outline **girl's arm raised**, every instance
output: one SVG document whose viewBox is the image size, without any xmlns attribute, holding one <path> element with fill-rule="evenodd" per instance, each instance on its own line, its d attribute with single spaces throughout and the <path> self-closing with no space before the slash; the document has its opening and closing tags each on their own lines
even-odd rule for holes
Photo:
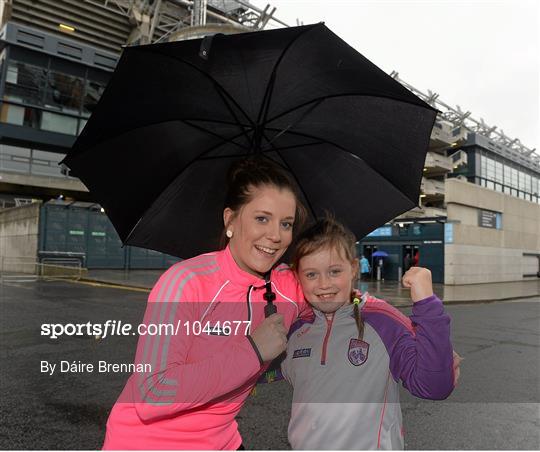
<svg viewBox="0 0 540 452">
<path fill-rule="evenodd" d="M 436 400 L 448 398 L 454 387 L 454 380 L 453 351 L 450 339 L 450 318 L 444 311 L 442 301 L 433 294 L 414 303 L 412 315 L 408 317 L 384 301 L 373 298 L 369 298 L 362 311 L 365 321 L 375 329 L 383 341 L 390 357 L 390 369 L 395 380 L 402 380 L 403 384 L 413 395 L 423 398 Z"/>
</svg>

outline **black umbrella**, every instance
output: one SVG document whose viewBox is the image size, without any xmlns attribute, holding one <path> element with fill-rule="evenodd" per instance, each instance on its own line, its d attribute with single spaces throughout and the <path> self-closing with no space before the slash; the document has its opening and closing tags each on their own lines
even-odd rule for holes
<svg viewBox="0 0 540 452">
<path fill-rule="evenodd" d="M 417 204 L 424 161 L 436 111 L 382 71 L 320 23 L 306 26 L 126 48 L 108 85 L 89 121 L 63 163 L 86 184 L 96 201 L 102 205 L 124 243 L 160 251 L 184 258 L 215 249 L 221 228 L 226 170 L 235 159 L 256 154 L 272 159 L 292 172 L 313 215 L 318 216 L 328 209 L 348 225 L 359 238 Z"/>
</svg>

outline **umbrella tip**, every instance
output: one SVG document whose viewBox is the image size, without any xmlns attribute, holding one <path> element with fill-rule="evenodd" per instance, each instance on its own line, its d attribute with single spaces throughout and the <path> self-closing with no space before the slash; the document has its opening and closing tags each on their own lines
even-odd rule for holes
<svg viewBox="0 0 540 452">
<path fill-rule="evenodd" d="M 199 55 L 202 59 L 207 60 L 208 60 L 211 46 L 212 44 L 213 38 L 217 36 L 224 36 L 224 34 L 222 33 L 218 33 L 213 35 L 208 35 L 206 36 L 202 39 L 200 48 Z"/>
</svg>

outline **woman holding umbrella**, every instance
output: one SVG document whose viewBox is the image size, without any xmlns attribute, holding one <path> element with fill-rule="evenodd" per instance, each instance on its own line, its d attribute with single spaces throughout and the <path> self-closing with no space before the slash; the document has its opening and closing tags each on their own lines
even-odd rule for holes
<svg viewBox="0 0 540 452">
<path fill-rule="evenodd" d="M 240 161 L 229 173 L 229 187 L 223 216 L 228 243 L 225 249 L 180 262 L 164 273 L 150 294 L 144 324 L 168 323 L 181 326 L 174 335 L 140 336 L 136 356 L 138 368 L 149 370 L 131 376 L 108 418 L 104 449 L 239 449 L 242 443 L 235 418 L 260 375 L 266 370 L 270 361 L 285 350 L 287 329 L 298 316 L 311 314 L 296 280 L 287 266 L 274 267 L 289 246 L 304 217 L 304 210 L 298 198 L 294 184 L 280 167 L 264 159 Z M 278 312 L 265 318 L 265 306 L 274 304 Z"/>
<path fill-rule="evenodd" d="M 302 209 L 292 181 L 267 159 L 277 162 L 293 176 L 314 219 L 329 209 L 360 237 L 416 205 L 430 133 L 437 113 L 435 109 L 418 98 L 321 24 L 171 43 L 126 47 L 112 78 L 91 117 L 63 164 L 82 180 L 107 214 L 123 243 L 187 258 L 214 249 L 210 238 L 224 222 L 229 243 L 224 250 L 201 255 L 176 265 L 165 273 L 150 294 L 145 323 L 179 323 L 182 335 L 140 337 L 136 363 L 151 365 L 151 371 L 133 375 L 112 411 L 108 424 L 105 448 L 188 449 L 237 449 L 241 443 L 234 418 L 266 363 L 285 348 L 285 329 L 306 310 L 301 291 L 288 268 L 274 268 L 298 231 Z M 231 161 L 255 154 L 265 156 L 259 168 L 238 168 L 232 172 L 222 220 L 217 213 L 223 206 L 223 176 Z M 355 195 L 367 186 L 378 187 L 360 209 Z M 249 326 L 243 335 L 222 322 L 247 321 Z M 264 319 L 264 306 L 275 301 L 279 314 Z"/>
</svg>

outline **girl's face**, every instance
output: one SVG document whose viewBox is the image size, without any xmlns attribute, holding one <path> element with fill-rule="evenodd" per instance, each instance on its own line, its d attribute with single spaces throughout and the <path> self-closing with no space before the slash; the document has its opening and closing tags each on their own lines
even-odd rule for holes
<svg viewBox="0 0 540 452">
<path fill-rule="evenodd" d="M 349 261 L 343 257 L 341 253 L 333 247 L 325 247 L 301 258 L 298 265 L 298 275 L 306 300 L 316 309 L 327 314 L 334 312 L 346 303 L 350 302 L 353 285 L 353 281 L 358 268 L 358 260 Z"/>
<path fill-rule="evenodd" d="M 296 203 L 294 194 L 288 190 L 268 186 L 253 189 L 252 200 L 243 206 L 235 213 L 229 208 L 224 209 L 224 221 L 226 229 L 230 230 L 233 234 L 229 244 L 232 255 L 239 267 L 252 274 L 262 277 L 283 255 L 292 241 L 293 224 L 295 219 Z"/>
</svg>

